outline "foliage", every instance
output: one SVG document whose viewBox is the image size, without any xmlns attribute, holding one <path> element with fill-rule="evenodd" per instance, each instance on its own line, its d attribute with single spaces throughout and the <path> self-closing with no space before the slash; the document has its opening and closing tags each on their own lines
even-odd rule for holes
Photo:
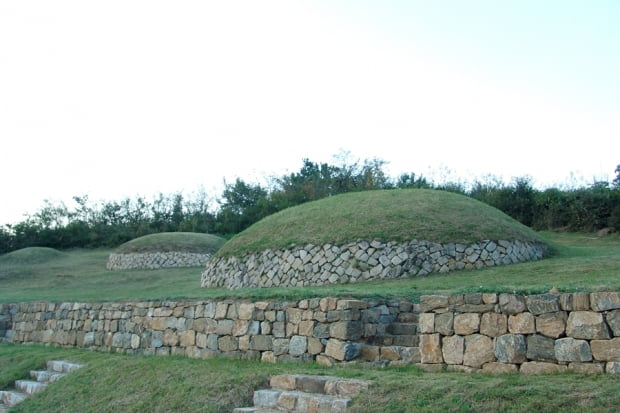
<svg viewBox="0 0 620 413">
<path fill-rule="evenodd" d="M 404 173 L 393 179 L 385 173 L 386 162 L 379 159 L 353 160 L 348 152 L 343 152 L 336 157 L 333 163 L 317 163 L 305 158 L 299 170 L 273 179 L 268 187 L 237 178 L 234 183 L 225 183 L 223 192 L 216 202 L 203 191 L 186 197 L 180 193 L 168 195 L 160 194 L 149 201 L 143 197 L 94 203 L 85 195 L 73 197 L 73 205 L 46 201 L 39 211 L 16 224 L 0 226 L 0 254 L 31 246 L 51 247 L 56 249 L 114 247 L 143 235 L 165 232 L 193 232 L 219 234 L 227 238 L 244 230 L 267 216 L 290 207 L 344 193 L 381 189 L 435 189 L 467 195 L 497 208 L 526 225 L 538 230 L 594 231 L 605 228 L 620 232 L 620 164 L 616 168 L 617 177 L 611 182 L 596 182 L 587 187 L 535 189 L 530 177 L 520 177 L 507 184 L 493 176 L 467 184 L 460 182 L 432 182 L 422 175 Z"/>
</svg>

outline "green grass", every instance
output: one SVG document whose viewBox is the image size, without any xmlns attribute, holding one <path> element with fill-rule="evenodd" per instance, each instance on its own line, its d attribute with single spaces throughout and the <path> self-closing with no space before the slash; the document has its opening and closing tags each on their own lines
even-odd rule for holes
<svg viewBox="0 0 620 413">
<path fill-rule="evenodd" d="M 63 359 L 84 363 L 85 367 L 50 385 L 48 389 L 17 406 L 12 412 L 155 412 L 229 412 L 235 407 L 250 406 L 254 389 L 266 388 L 269 376 L 282 373 L 328 375 L 372 380 L 373 385 L 353 400 L 352 412 L 473 412 L 492 411 L 515 412 L 532 411 L 549 412 L 553 411 L 574 412 L 590 411 L 615 412 L 620 404 L 620 376 L 603 375 L 587 376 L 569 373 L 530 377 L 515 375 L 475 375 L 463 373 L 425 373 L 414 367 L 374 368 L 357 364 L 327 368 L 313 364 L 272 364 L 249 361 L 219 359 L 203 360 L 180 357 L 130 356 L 81 350 L 36 346 L 17 346 L 2 344 L 0 348 L 0 389 L 5 389 L 16 379 L 25 377 L 29 370 L 42 367 L 48 359 Z"/>
<path fill-rule="evenodd" d="M 8 263 L 4 260 L 0 265 L 0 302 L 10 302 L 40 300 L 64 301 L 71 300 L 92 301 L 144 299 L 207 298 L 234 298 L 290 300 L 321 296 L 382 297 L 411 298 L 415 300 L 422 294 L 469 292 L 474 291 L 513 292 L 544 292 L 554 287 L 562 291 L 620 290 L 620 236 L 614 235 L 600 238 L 593 234 L 545 233 L 544 237 L 551 243 L 556 251 L 555 255 L 547 259 L 514 265 L 396 280 L 318 287 L 226 290 L 200 288 L 200 268 L 115 271 L 107 271 L 105 267 L 110 250 L 75 250 L 63 252 L 60 256 L 43 263 Z"/>
<path fill-rule="evenodd" d="M 217 256 L 241 255 L 246 252 L 269 249 L 289 248 L 295 245 L 303 246 L 308 244 L 319 245 L 330 243 L 339 245 L 360 239 L 390 241 L 410 241 L 414 239 L 438 242 L 475 242 L 487 239 L 530 240 L 543 241 L 536 233 L 493 207 L 468 197 L 443 191 L 415 189 L 405 190 L 382 190 L 343 194 L 293 207 L 269 216 L 232 238 L 217 252 Z"/>
<path fill-rule="evenodd" d="M 121 245 L 116 249 L 115 253 L 138 253 L 161 252 L 169 252 L 212 253 L 216 252 L 226 241 L 226 239 L 210 234 L 183 232 L 168 232 L 164 233 L 152 234 L 137 238 Z"/>
<path fill-rule="evenodd" d="M 53 248 L 41 247 L 30 247 L 14 251 L 0 256 L 0 266 L 8 265 L 35 264 L 42 264 L 64 257 L 64 253 Z"/>
</svg>

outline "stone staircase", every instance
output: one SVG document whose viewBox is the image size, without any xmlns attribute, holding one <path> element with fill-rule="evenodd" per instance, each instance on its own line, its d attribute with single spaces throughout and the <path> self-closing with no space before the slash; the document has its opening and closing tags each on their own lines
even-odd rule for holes
<svg viewBox="0 0 620 413">
<path fill-rule="evenodd" d="M 270 389 L 258 390 L 254 392 L 253 401 L 255 406 L 234 409 L 232 413 L 280 413 L 284 412 L 291 413 L 339 413 L 346 412 L 352 397 L 367 389 L 370 383 L 367 381 L 324 376 L 288 375 L 277 375 L 270 378 Z"/>
<path fill-rule="evenodd" d="M 0 391 L 0 413 L 6 413 L 10 409 L 23 401 L 28 397 L 46 388 L 48 384 L 57 380 L 63 377 L 67 374 L 82 367 L 82 365 L 65 361 L 53 360 L 47 362 L 47 370 L 35 371 L 30 372 L 31 380 L 16 380 L 14 384 L 14 390 Z"/>
</svg>

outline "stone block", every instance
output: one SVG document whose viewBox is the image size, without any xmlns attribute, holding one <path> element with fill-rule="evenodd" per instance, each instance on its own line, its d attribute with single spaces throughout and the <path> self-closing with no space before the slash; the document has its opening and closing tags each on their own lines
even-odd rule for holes
<svg viewBox="0 0 620 413">
<path fill-rule="evenodd" d="M 420 297 L 420 306 L 421 312 L 425 313 L 433 311 L 438 309 L 445 308 L 449 307 L 449 297 L 441 295 L 426 295 Z"/>
<path fill-rule="evenodd" d="M 425 334 L 431 334 L 435 332 L 434 327 L 435 313 L 421 313 L 419 317 L 419 325 L 420 333 Z"/>
<path fill-rule="evenodd" d="M 270 386 L 272 389 L 283 390 L 296 390 L 296 382 L 297 376 L 286 374 L 281 375 L 276 375 L 271 377 L 269 381 Z"/>
<path fill-rule="evenodd" d="M 508 332 L 515 334 L 532 334 L 536 332 L 536 328 L 535 319 L 534 315 L 528 312 L 524 312 L 518 314 L 510 315 L 508 318 Z"/>
<path fill-rule="evenodd" d="M 452 335 L 454 336 L 443 337 L 442 350 L 443 359 L 446 364 L 450 364 L 455 365 L 463 363 L 464 349 L 464 343 L 465 341 L 463 337 L 456 335 Z"/>
<path fill-rule="evenodd" d="M 536 332 L 552 338 L 559 338 L 565 334 L 566 324 L 567 317 L 565 312 L 561 311 L 559 312 L 542 314 L 536 317 Z"/>
<path fill-rule="evenodd" d="M 510 294 L 506 294 L 504 293 L 499 295 L 499 301 L 500 311 L 505 314 L 512 315 L 525 312 L 527 307 L 526 302 L 524 297 L 520 295 Z"/>
<path fill-rule="evenodd" d="M 277 338 L 273 340 L 273 342 L 272 347 L 274 356 L 278 356 L 282 355 L 287 354 L 289 353 L 289 349 L 290 339 L 286 338 Z"/>
<path fill-rule="evenodd" d="M 318 365 L 326 366 L 327 367 L 331 367 L 335 365 L 335 360 L 331 357 L 320 354 L 316 356 L 316 361 Z"/>
<path fill-rule="evenodd" d="M 379 346 L 367 345 L 362 345 L 360 356 L 360 360 L 373 362 L 374 361 L 378 361 L 380 358 L 380 348 Z"/>
<path fill-rule="evenodd" d="M 498 361 L 503 363 L 518 364 L 522 363 L 526 361 L 526 341 L 524 336 L 519 334 L 506 334 L 496 338 L 494 342 L 494 354 Z"/>
<path fill-rule="evenodd" d="M 614 337 L 620 337 L 620 310 L 616 310 L 612 311 L 609 311 L 606 315 L 606 321 L 612 332 Z"/>
<path fill-rule="evenodd" d="M 295 356 L 299 356 L 305 353 L 307 349 L 308 343 L 307 337 L 298 335 L 294 335 L 296 336 L 291 337 L 289 347 L 289 354 Z"/>
<path fill-rule="evenodd" d="M 194 346 L 196 343 L 196 334 L 194 330 L 188 330 L 181 332 L 179 335 L 179 343 L 181 347 L 187 347 Z"/>
<path fill-rule="evenodd" d="M 253 303 L 240 303 L 238 309 L 238 319 L 241 320 L 251 320 L 253 317 L 254 311 L 256 307 Z"/>
<path fill-rule="evenodd" d="M 549 362 L 557 362 L 555 354 L 555 340 L 541 335 L 531 335 L 526 338 L 527 348 L 526 356 L 529 360 Z"/>
<path fill-rule="evenodd" d="M 501 374 L 514 373 L 518 372 L 518 367 L 514 364 L 509 364 L 498 362 L 491 362 L 483 365 L 482 370 L 483 373 L 492 374 Z"/>
<path fill-rule="evenodd" d="M 282 391 L 270 389 L 264 389 L 262 390 L 257 390 L 254 392 L 253 399 L 254 406 L 262 408 L 276 408 L 278 400 L 282 392 Z"/>
<path fill-rule="evenodd" d="M 454 311 L 462 313 L 485 313 L 489 312 L 494 311 L 496 305 L 492 304 L 465 304 L 461 305 L 454 306 Z"/>
<path fill-rule="evenodd" d="M 163 345 L 166 346 L 176 346 L 178 343 L 178 336 L 176 332 L 172 330 L 168 329 L 164 331 L 163 338 Z"/>
<path fill-rule="evenodd" d="M 466 313 L 462 314 L 458 314 L 454 316 L 454 333 L 458 335 L 462 335 L 464 336 L 473 334 L 478 332 L 480 324 L 480 314 L 476 313 Z"/>
<path fill-rule="evenodd" d="M 309 337 L 313 335 L 315 323 L 316 322 L 309 320 L 305 321 L 300 322 L 298 330 L 298 334 L 300 335 Z"/>
<path fill-rule="evenodd" d="M 218 320 L 225 319 L 228 311 L 228 303 L 222 302 L 217 302 L 216 305 L 215 311 L 214 318 Z"/>
<path fill-rule="evenodd" d="M 236 339 L 230 336 L 224 336 L 218 338 L 218 349 L 223 352 L 230 352 L 238 350 L 238 339 Z"/>
<path fill-rule="evenodd" d="M 294 324 L 299 324 L 302 320 L 303 310 L 295 308 L 290 308 L 286 310 L 286 321 L 287 321 Z"/>
<path fill-rule="evenodd" d="M 568 365 L 568 370 L 583 374 L 600 374 L 604 373 L 604 363 L 589 363 L 573 362 Z"/>
<path fill-rule="evenodd" d="M 494 351 L 493 340 L 486 336 L 479 334 L 476 334 L 465 337 L 465 348 L 463 360 L 463 364 L 475 368 L 480 368 L 487 363 L 496 361 Z"/>
<path fill-rule="evenodd" d="M 592 354 L 590 346 L 587 341 L 568 337 L 556 340 L 554 348 L 556 359 L 562 362 L 583 362 L 592 360 Z"/>
<path fill-rule="evenodd" d="M 605 371 L 609 374 L 620 374 L 620 362 L 607 362 L 606 365 Z"/>
<path fill-rule="evenodd" d="M 482 299 L 484 304 L 497 304 L 498 302 L 498 298 L 497 294 L 493 293 L 483 293 L 482 295 Z"/>
<path fill-rule="evenodd" d="M 604 361 L 609 361 L 620 362 L 620 337 L 609 340 L 592 340 L 590 343 L 593 357 L 597 360 Z"/>
<path fill-rule="evenodd" d="M 526 297 L 526 305 L 530 313 L 537 315 L 547 313 L 556 312 L 560 310 L 559 299 L 559 294 L 541 294 L 539 295 L 532 295 Z"/>
<path fill-rule="evenodd" d="M 325 355 L 339 361 L 349 361 L 354 359 L 358 357 L 361 352 L 362 345 L 358 343 L 347 342 L 332 338 L 328 340 L 325 350 Z"/>
<path fill-rule="evenodd" d="M 589 311 L 574 311 L 569 314 L 566 329 L 566 335 L 574 338 L 585 339 L 592 339 L 601 340 L 610 338 L 609 330 L 603 318 L 603 314 Z"/>
<path fill-rule="evenodd" d="M 324 347 L 320 339 L 313 337 L 308 337 L 308 347 L 307 352 L 312 355 L 320 354 L 324 349 Z"/>
<path fill-rule="evenodd" d="M 417 332 L 417 324 L 411 323 L 399 323 L 395 322 L 388 325 L 386 330 L 389 334 L 396 335 L 415 335 Z"/>
<path fill-rule="evenodd" d="M 385 346 L 380 348 L 380 359 L 383 360 L 393 361 L 400 360 L 401 358 L 400 353 L 399 353 L 397 348 L 393 346 Z"/>
<path fill-rule="evenodd" d="M 315 325 L 313 333 L 313 337 L 318 338 L 329 338 L 330 336 L 330 324 L 323 323 L 319 323 Z"/>
<path fill-rule="evenodd" d="M 505 314 L 501 314 L 493 312 L 482 314 L 480 324 L 480 333 L 487 336 L 492 337 L 497 337 L 507 333 L 507 317 Z"/>
<path fill-rule="evenodd" d="M 242 336 L 246 334 L 247 334 L 249 326 L 249 322 L 250 321 L 237 319 L 233 321 L 232 331 L 231 332 L 233 336 Z"/>
<path fill-rule="evenodd" d="M 616 309 L 620 309 L 620 292 L 599 292 L 595 293 L 590 293 L 590 303 L 592 310 L 601 312 Z"/>
<path fill-rule="evenodd" d="M 560 306 L 561 310 L 566 311 L 586 311 L 590 310 L 590 294 L 582 292 L 580 293 L 568 293 L 560 295 Z"/>
<path fill-rule="evenodd" d="M 233 320 L 223 319 L 222 320 L 218 320 L 215 333 L 216 334 L 220 336 L 226 335 L 230 335 L 232 334 L 233 324 Z"/>
<path fill-rule="evenodd" d="M 273 351 L 263 351 L 261 354 L 261 362 L 276 363 L 277 360 L 275 355 L 274 355 Z"/>
<path fill-rule="evenodd" d="M 367 308 L 367 304 L 366 302 L 361 300 L 345 299 L 340 299 L 342 300 L 338 300 L 336 307 L 337 310 L 362 310 Z"/>
<path fill-rule="evenodd" d="M 250 346 L 251 350 L 264 351 L 271 351 L 273 348 L 273 340 L 272 336 L 262 335 L 258 335 L 256 336 L 251 336 L 250 341 Z"/>
<path fill-rule="evenodd" d="M 432 364 L 443 363 L 443 359 L 441 349 L 441 339 L 439 333 L 433 334 L 422 334 L 420 338 L 420 351 L 421 363 L 426 364 Z"/>
<path fill-rule="evenodd" d="M 327 298 L 322 298 L 319 302 L 319 307 L 322 312 L 328 312 L 326 311 L 336 310 L 337 304 L 337 300 L 338 299 L 329 297 Z"/>
<path fill-rule="evenodd" d="M 329 331 L 330 337 L 335 338 L 342 340 L 359 340 L 363 333 L 363 325 L 361 321 L 339 321 L 331 324 Z"/>
<path fill-rule="evenodd" d="M 530 362 L 526 362 L 520 365 L 520 374 L 531 375 L 546 374 L 550 374 L 564 372 L 567 370 L 567 367 L 568 366 L 545 362 L 532 361 Z"/>
<path fill-rule="evenodd" d="M 454 312 L 448 312 L 444 313 L 435 315 L 434 326 L 435 324 L 435 332 L 439 333 L 445 336 L 449 336 L 454 334 Z"/>
</svg>

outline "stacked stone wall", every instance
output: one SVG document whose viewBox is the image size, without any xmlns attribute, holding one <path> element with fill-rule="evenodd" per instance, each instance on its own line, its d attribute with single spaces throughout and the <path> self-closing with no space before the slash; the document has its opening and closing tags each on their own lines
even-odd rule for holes
<svg viewBox="0 0 620 413">
<path fill-rule="evenodd" d="M 114 253 L 110 254 L 106 267 L 109 270 L 147 269 L 171 268 L 182 267 L 202 267 L 206 265 L 212 254 L 181 252 L 155 252 L 153 253 L 128 253 L 124 254 Z"/>
<path fill-rule="evenodd" d="M 178 301 L 122 303 L 57 303 L 43 302 L 8 304 L 0 304 L 0 313 L 4 328 L 0 335 L 0 340 L 15 343 L 40 343 L 59 346 L 92 348 L 98 350 L 150 355 L 185 355 L 191 357 L 209 358 L 214 356 L 254 359 L 271 362 L 294 361 L 315 361 L 327 365 L 355 359 L 383 364 L 419 362 L 416 305 L 410 302 L 367 300 L 347 300 L 331 298 L 318 298 L 294 302 Z"/>
<path fill-rule="evenodd" d="M 332 284 L 338 284 L 426 275 L 432 273 L 443 273 L 455 270 L 470 269 L 510 264 L 544 258 L 548 248 L 543 243 L 502 240 L 496 241 L 486 240 L 471 244 L 449 243 L 444 244 L 414 240 L 404 243 L 373 241 L 360 241 L 339 246 L 328 244 L 321 246 L 310 245 L 284 250 L 267 250 L 238 257 L 220 257 L 209 260 L 200 282 L 203 287 L 224 287 L 230 289 L 254 287 L 289 286 L 316 286 Z"/>
<path fill-rule="evenodd" d="M 525 296 L 509 294 L 470 294 L 451 296 L 423 296 L 420 303 L 422 313 L 419 317 L 421 364 L 428 369 L 442 369 L 445 365 L 449 370 L 493 372 L 520 372 L 524 374 L 532 374 L 570 370 L 586 373 L 620 373 L 620 292 L 601 292 L 597 293 L 549 294 Z"/>
</svg>

